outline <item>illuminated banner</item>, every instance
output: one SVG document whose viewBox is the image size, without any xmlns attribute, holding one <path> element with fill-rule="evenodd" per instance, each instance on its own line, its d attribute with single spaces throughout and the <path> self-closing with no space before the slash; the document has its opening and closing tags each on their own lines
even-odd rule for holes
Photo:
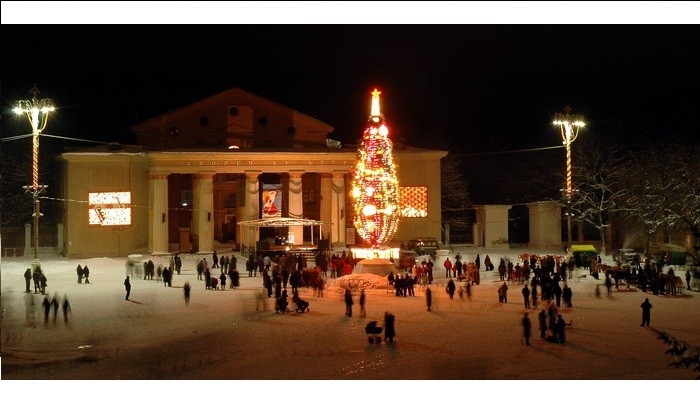
<svg viewBox="0 0 700 406">
<path fill-rule="evenodd" d="M 131 225 L 131 192 L 104 192 L 102 193 L 89 193 L 89 225 L 96 225 L 111 226 L 120 225 Z"/>
<path fill-rule="evenodd" d="M 262 207 L 262 218 L 281 217 L 282 201 L 281 184 L 263 184 L 262 197 L 263 206 Z"/>
</svg>

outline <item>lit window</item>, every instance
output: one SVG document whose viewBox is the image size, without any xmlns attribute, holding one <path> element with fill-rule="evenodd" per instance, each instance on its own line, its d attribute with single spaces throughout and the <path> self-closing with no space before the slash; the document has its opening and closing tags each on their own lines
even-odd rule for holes
<svg viewBox="0 0 700 406">
<path fill-rule="evenodd" d="M 109 226 L 120 225 L 131 225 L 131 192 L 103 192 L 101 193 L 89 193 L 89 225 L 96 225 Z"/>
<path fill-rule="evenodd" d="M 427 204 L 428 200 L 427 187 L 399 187 L 399 201 L 401 217 L 427 217 Z"/>
<path fill-rule="evenodd" d="M 192 190 L 181 190 L 180 197 L 180 206 L 183 207 L 191 207 L 193 203 L 193 197 Z"/>
</svg>

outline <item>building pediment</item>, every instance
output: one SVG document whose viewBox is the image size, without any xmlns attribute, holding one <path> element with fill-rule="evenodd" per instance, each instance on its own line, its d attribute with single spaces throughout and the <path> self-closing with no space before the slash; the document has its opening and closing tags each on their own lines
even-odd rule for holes
<svg viewBox="0 0 700 406">
<path fill-rule="evenodd" d="M 186 148 L 226 148 L 230 146 L 241 148 L 262 147 L 301 147 L 325 145 L 327 136 L 333 131 L 333 127 L 319 120 L 288 107 L 237 88 L 232 88 L 184 107 L 173 110 L 133 126 L 132 129 L 137 136 L 138 144 L 147 147 L 159 149 Z"/>
</svg>

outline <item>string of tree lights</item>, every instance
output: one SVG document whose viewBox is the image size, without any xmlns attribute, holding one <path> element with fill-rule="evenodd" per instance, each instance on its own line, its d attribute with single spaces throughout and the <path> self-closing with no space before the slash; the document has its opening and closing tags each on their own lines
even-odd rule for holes
<svg viewBox="0 0 700 406">
<path fill-rule="evenodd" d="M 354 202 L 354 223 L 360 237 L 372 247 L 376 248 L 383 244 L 390 242 L 397 229 L 399 220 L 399 188 L 395 165 L 393 161 L 392 144 L 388 137 L 389 131 L 385 119 L 380 110 L 379 98 L 380 92 L 376 89 L 372 92 L 371 113 L 358 148 L 358 154 L 351 189 Z"/>
</svg>

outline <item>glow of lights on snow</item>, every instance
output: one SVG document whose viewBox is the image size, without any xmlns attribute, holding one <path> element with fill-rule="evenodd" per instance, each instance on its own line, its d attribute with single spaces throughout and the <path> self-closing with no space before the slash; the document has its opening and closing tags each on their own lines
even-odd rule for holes
<svg viewBox="0 0 700 406">
<path fill-rule="evenodd" d="M 88 203 L 89 205 L 89 225 L 113 226 L 118 225 L 131 225 L 131 192 L 101 192 L 99 193 L 89 193 Z"/>
<path fill-rule="evenodd" d="M 350 192 L 354 202 L 354 224 L 361 238 L 373 247 L 390 242 L 397 229 L 400 211 L 399 206 L 399 188 L 395 165 L 393 161 L 392 144 L 388 138 L 389 130 L 380 109 L 379 100 L 380 92 L 375 89 L 372 93 L 371 114 L 358 148 L 358 153 Z"/>
<path fill-rule="evenodd" d="M 378 249 L 364 248 L 352 248 L 351 250 L 354 258 L 358 258 L 381 259 L 392 259 L 399 258 L 399 248 Z"/>
</svg>

